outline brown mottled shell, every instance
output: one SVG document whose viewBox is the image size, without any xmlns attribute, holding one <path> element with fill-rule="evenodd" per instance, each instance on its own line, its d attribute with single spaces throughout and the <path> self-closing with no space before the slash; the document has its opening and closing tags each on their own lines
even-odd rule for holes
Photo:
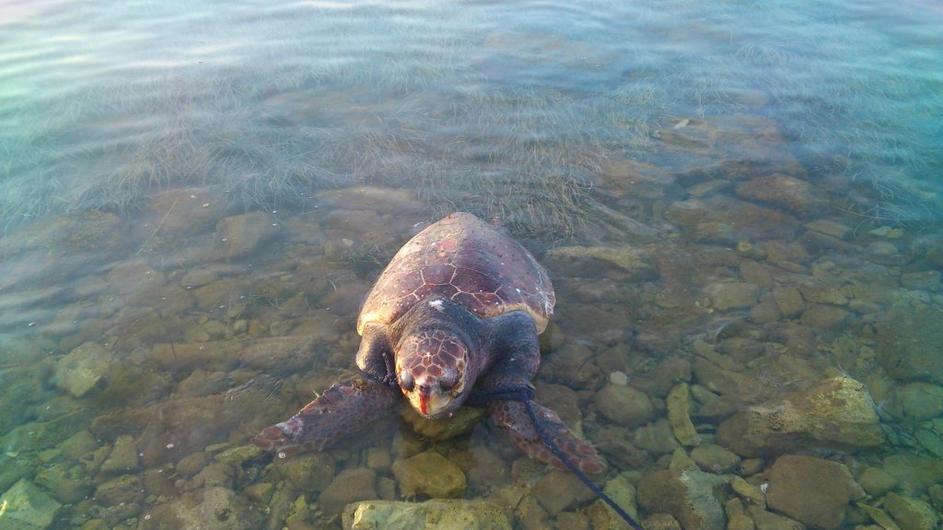
<svg viewBox="0 0 943 530">
<path fill-rule="evenodd" d="M 454 213 L 429 226 L 406 243 L 393 258 L 381 275 L 365 300 L 357 324 L 358 334 L 370 323 L 391 324 L 417 303 L 432 297 L 448 298 L 468 308 L 482 318 L 491 318 L 511 311 L 524 310 L 532 317 L 539 333 L 545 329 L 552 315 L 555 299 L 553 288 L 546 271 L 522 245 L 471 214 Z"/>
</svg>

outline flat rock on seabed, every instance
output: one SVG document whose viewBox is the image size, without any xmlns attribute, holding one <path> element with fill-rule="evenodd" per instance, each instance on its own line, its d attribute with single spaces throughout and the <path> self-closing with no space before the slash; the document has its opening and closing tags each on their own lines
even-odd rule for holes
<svg viewBox="0 0 943 530">
<path fill-rule="evenodd" d="M 367 501 L 350 504 L 344 510 L 342 521 L 344 530 L 409 530 L 420 528 L 431 530 L 450 530 L 454 529 L 481 530 L 508 530 L 512 528 L 509 519 L 503 510 L 496 505 L 481 501 L 451 500 L 431 500 L 421 503 L 414 503 L 390 501 Z"/>
<path fill-rule="evenodd" d="M 54 378 L 57 385 L 76 397 L 82 397 L 98 385 L 106 376 L 112 364 L 112 354 L 102 346 L 93 342 L 87 342 L 74 349 L 57 363 Z"/>
<path fill-rule="evenodd" d="M 259 212 L 251 212 L 249 213 L 227 217 L 217 222 L 217 234 L 225 248 L 225 257 L 234 258 L 247 255 L 263 244 L 274 238 L 279 233 L 278 223 L 274 221 L 272 216 Z"/>
<path fill-rule="evenodd" d="M 726 477 L 694 470 L 662 470 L 649 473 L 643 477 L 638 486 L 638 501 L 640 506 L 651 512 L 669 513 L 677 519 L 685 530 L 724 528 L 726 523 L 723 506 L 713 489 L 726 485 L 727 481 Z"/>
<path fill-rule="evenodd" d="M 394 462 L 392 468 L 403 495 L 409 497 L 420 494 L 425 494 L 431 497 L 460 497 L 464 494 L 467 484 L 465 475 L 457 465 L 434 451 L 426 451 L 415 456 Z"/>
<path fill-rule="evenodd" d="M 938 324 L 943 321 L 943 309 L 930 307 L 896 307 L 887 312 L 886 317 L 875 323 L 878 358 L 885 370 L 894 378 L 900 380 L 930 380 L 937 383 L 943 383 L 943 357 L 938 349 L 943 342 L 943 327 Z"/>
<path fill-rule="evenodd" d="M 839 377 L 821 381 L 809 388 L 795 392 L 779 400 L 752 406 L 720 424 L 717 433 L 717 443 L 742 456 L 748 457 L 819 448 L 854 449 L 881 445 L 886 440 L 875 411 L 875 404 L 862 383 L 849 378 Z"/>
<path fill-rule="evenodd" d="M 808 456 L 792 455 L 784 455 L 776 460 L 771 469 L 767 494 L 767 500 L 769 507 L 815 528 L 831 529 L 838 528 L 844 519 L 847 506 L 850 500 L 863 498 L 866 494 L 855 481 L 846 466 L 840 463 Z"/>
<path fill-rule="evenodd" d="M 29 481 L 22 479 L 0 497 L 0 507 L 3 507 L 0 523 L 0 528 L 22 530 L 41 530 L 47 528 L 52 522 L 61 505 Z"/>
<path fill-rule="evenodd" d="M 261 514 L 257 511 L 249 509 L 248 503 L 230 490 L 222 487 L 211 487 L 203 490 L 201 494 L 193 494 L 175 499 L 169 502 L 155 506 L 142 520 L 138 530 L 212 529 L 217 530 L 251 530 L 262 528 Z"/>
</svg>

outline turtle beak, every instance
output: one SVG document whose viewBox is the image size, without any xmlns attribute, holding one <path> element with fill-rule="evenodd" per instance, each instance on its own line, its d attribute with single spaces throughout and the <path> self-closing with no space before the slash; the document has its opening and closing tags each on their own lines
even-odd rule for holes
<svg viewBox="0 0 943 530">
<path fill-rule="evenodd" d="M 421 414 L 428 416 L 430 407 L 431 395 L 431 391 L 422 387 L 419 391 L 419 410 Z"/>
<path fill-rule="evenodd" d="M 423 416 L 432 419 L 440 417 L 452 409 L 452 396 L 447 392 L 443 392 L 434 381 L 429 383 L 417 383 L 413 391 L 409 392 L 407 396 L 413 408 Z"/>
</svg>

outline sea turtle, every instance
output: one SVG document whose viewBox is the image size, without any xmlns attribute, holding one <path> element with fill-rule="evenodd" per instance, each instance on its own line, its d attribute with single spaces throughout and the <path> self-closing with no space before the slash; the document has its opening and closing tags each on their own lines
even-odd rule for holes
<svg viewBox="0 0 943 530">
<path fill-rule="evenodd" d="M 356 327 L 363 340 L 355 357 L 360 377 L 335 384 L 288 420 L 266 428 L 252 440 L 259 446 L 283 455 L 305 449 L 321 450 L 394 410 L 402 395 L 420 415 L 433 420 L 451 415 L 475 391 L 480 395 L 516 388 L 528 388 L 541 360 L 537 336 L 546 329 L 554 308 L 555 294 L 546 271 L 524 247 L 491 225 L 468 213 L 454 213 L 422 230 L 401 248 L 374 284 L 362 307 Z M 486 404 L 493 424 L 510 434 L 516 445 L 532 457 L 563 469 L 563 464 L 540 438 L 524 402 L 493 400 Z M 530 402 L 544 432 L 583 472 L 601 472 L 606 464 L 591 445 L 571 432 L 552 409 Z"/>
</svg>

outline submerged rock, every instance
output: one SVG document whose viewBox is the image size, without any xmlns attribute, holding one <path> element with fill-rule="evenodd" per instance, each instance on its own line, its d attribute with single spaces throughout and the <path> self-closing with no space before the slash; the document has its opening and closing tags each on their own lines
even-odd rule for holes
<svg viewBox="0 0 943 530">
<path fill-rule="evenodd" d="M 805 303 L 800 292 L 796 287 L 787 286 L 776 287 L 772 290 L 773 298 L 784 317 L 791 318 L 799 315 L 805 310 Z"/>
<path fill-rule="evenodd" d="M 40 470 L 34 478 L 36 484 L 48 490 L 59 501 L 65 504 L 71 504 L 79 501 L 92 493 L 93 487 L 87 476 L 78 465 L 70 468 L 66 465 L 57 464 Z"/>
<path fill-rule="evenodd" d="M 318 498 L 318 504 L 325 513 L 337 513 L 349 503 L 361 499 L 375 499 L 377 496 L 375 471 L 367 468 L 357 468 L 346 470 L 340 473 L 321 494 Z"/>
<path fill-rule="evenodd" d="M 54 376 L 57 386 L 67 391 L 75 397 L 81 397 L 103 382 L 111 367 L 113 356 L 109 351 L 99 344 L 92 342 L 87 342 L 73 350 L 67 355 L 58 361 Z"/>
<path fill-rule="evenodd" d="M 808 306 L 802 314 L 801 319 L 802 324 L 818 330 L 833 330 L 840 327 L 846 320 L 849 316 L 849 312 L 843 308 L 829 305 L 819 304 L 813 304 Z"/>
<path fill-rule="evenodd" d="M 637 446 L 655 455 L 672 453 L 679 446 L 677 441 L 673 434 L 669 423 L 665 418 L 661 418 L 635 431 L 633 439 L 633 443 Z"/>
<path fill-rule="evenodd" d="M 858 499 L 864 497 L 865 493 L 852 477 L 850 472 L 843 464 L 809 456 L 786 455 L 777 459 L 770 472 L 767 500 L 769 507 L 816 528 L 831 529 L 838 528 L 844 519 L 846 508 L 850 500 Z"/>
<path fill-rule="evenodd" d="M 884 499 L 884 507 L 899 525 L 902 530 L 932 530 L 936 528 L 941 517 L 926 503 L 916 499 L 899 495 L 895 493 L 889 493 Z"/>
<path fill-rule="evenodd" d="M 387 501 L 365 501 L 348 505 L 344 511 L 342 521 L 344 530 L 410 530 L 420 528 L 431 530 L 449 530 L 459 528 L 469 530 L 510 530 L 512 527 L 507 515 L 499 506 L 488 502 L 459 500 L 437 500 L 418 503 Z"/>
<path fill-rule="evenodd" d="M 930 291 L 938 291 L 941 287 L 941 272 L 934 270 L 905 273 L 901 274 L 901 285 L 908 289 L 914 289 Z"/>
<path fill-rule="evenodd" d="M 543 508 L 551 515 L 555 515 L 565 510 L 571 509 L 584 502 L 588 501 L 594 497 L 593 493 L 582 485 L 580 480 L 570 472 L 558 471 L 554 470 L 544 475 L 534 486 L 532 493 Z"/>
<path fill-rule="evenodd" d="M 759 294 L 759 287 L 753 283 L 741 282 L 731 282 L 727 283 L 718 283 L 708 286 L 705 291 L 709 297 L 714 308 L 721 311 L 744 308 L 750 307 L 755 304 Z"/>
<path fill-rule="evenodd" d="M 426 451 L 415 456 L 394 462 L 392 467 L 394 475 L 399 483 L 402 494 L 407 497 L 423 494 L 433 497 L 460 497 L 464 494 L 466 487 L 466 478 L 461 469 L 454 463 L 434 451 Z"/>
<path fill-rule="evenodd" d="M 123 503 L 130 503 L 137 502 L 143 499 L 144 495 L 141 478 L 136 475 L 123 475 L 98 485 L 95 492 L 95 499 L 99 504 L 108 505 L 117 505 Z"/>
<path fill-rule="evenodd" d="M 104 462 L 99 471 L 104 474 L 120 474 L 132 472 L 138 468 L 139 462 L 138 452 L 134 440 L 131 436 L 124 435 L 118 437 L 109 456 Z"/>
<path fill-rule="evenodd" d="M 223 243 L 226 258 L 234 258 L 244 256 L 252 252 L 257 248 L 273 239 L 279 232 L 278 225 L 271 216 L 260 212 L 252 212 L 245 214 L 237 215 L 224 218 L 217 225 L 217 233 L 219 240 Z"/>
<path fill-rule="evenodd" d="M 770 176 L 755 178 L 737 185 L 735 192 L 744 199 L 772 204 L 804 215 L 822 208 L 825 203 L 809 182 L 785 175 L 776 174 Z"/>
<path fill-rule="evenodd" d="M 594 402 L 598 411 L 608 420 L 627 427 L 636 427 L 645 424 L 653 418 L 654 413 L 650 398 L 644 393 L 631 387 L 617 385 L 609 383 L 594 396 Z"/>
<path fill-rule="evenodd" d="M 904 415 L 919 420 L 926 420 L 943 415 L 943 387 L 923 382 L 915 382 L 904 385 L 896 389 L 896 400 Z"/>
<path fill-rule="evenodd" d="M 642 526 L 647 530 L 681 530 L 680 524 L 674 517 L 669 514 L 663 513 L 657 513 L 645 518 L 642 522 Z"/>
<path fill-rule="evenodd" d="M 787 214 L 730 197 L 721 195 L 715 195 L 705 199 L 693 199 L 675 202 L 666 210 L 665 215 L 668 220 L 682 228 L 696 241 L 714 241 L 735 244 L 740 241 L 761 240 L 771 238 L 792 239 L 799 226 L 795 218 Z"/>
<path fill-rule="evenodd" d="M 293 489 L 311 493 L 318 493 L 324 490 L 332 481 L 335 471 L 335 460 L 329 453 L 321 452 L 313 452 L 286 459 L 281 459 L 274 466 L 279 473 Z"/>
<path fill-rule="evenodd" d="M 237 530 L 253 530 L 264 527 L 261 513 L 250 508 L 250 504 L 242 499 L 233 491 L 220 487 L 212 487 L 202 490 L 202 494 L 182 496 L 171 501 L 154 507 L 147 516 L 141 518 L 139 530 L 172 530 L 185 528 L 192 529 Z"/>
<path fill-rule="evenodd" d="M 888 473 L 879 468 L 869 467 L 863 470 L 858 477 L 857 480 L 864 490 L 871 496 L 879 496 L 894 488 L 898 483 L 897 479 Z"/>
<path fill-rule="evenodd" d="M 715 444 L 706 444 L 694 448 L 691 452 L 690 456 L 700 469 L 710 472 L 719 473 L 728 473 L 733 471 L 738 468 L 741 460 L 737 455 Z"/>
<path fill-rule="evenodd" d="M 631 247 L 578 246 L 557 247 L 547 252 L 545 258 L 549 267 L 553 270 L 580 276 L 595 277 L 608 271 L 613 271 L 621 279 L 625 281 L 644 281 L 656 279 L 657 274 L 651 263 L 648 253 L 637 248 Z"/>
<path fill-rule="evenodd" d="M 940 346 L 943 342 L 943 327 L 939 325 L 943 320 L 943 309 L 930 306 L 909 308 L 900 307 L 892 309 L 875 325 L 878 357 L 883 368 L 894 378 L 904 380 L 922 380 L 943 383 L 943 357 L 940 353 Z"/>
<path fill-rule="evenodd" d="M 853 232 L 852 228 L 838 222 L 826 219 L 820 219 L 807 223 L 805 226 L 809 229 L 822 234 L 842 240 L 847 239 L 849 235 Z"/>
<path fill-rule="evenodd" d="M 883 462 L 883 470 L 896 479 L 903 488 L 919 492 L 936 483 L 943 482 L 943 460 L 936 458 L 932 458 L 907 454 L 894 454 L 885 458 Z"/>
<path fill-rule="evenodd" d="M 643 477 L 638 486 L 638 499 L 639 505 L 650 512 L 660 512 L 669 513 L 677 519 L 685 530 L 724 528 L 726 521 L 723 506 L 713 490 L 728 483 L 725 477 L 694 470 L 669 470 L 651 472 Z"/>
<path fill-rule="evenodd" d="M 10 486 L 14 484 L 22 478 L 30 475 L 31 470 L 27 465 L 24 458 L 14 458 L 0 453 L 0 491 L 6 491 Z"/>
<path fill-rule="evenodd" d="M 817 448 L 856 449 L 881 445 L 886 440 L 875 411 L 875 405 L 864 386 L 859 382 L 846 377 L 838 377 L 822 381 L 809 388 L 795 392 L 781 399 L 750 407 L 725 421 L 718 427 L 717 440 L 719 444 L 743 456 L 756 456 Z"/>
<path fill-rule="evenodd" d="M 2 518 L 0 522 L 4 528 L 8 528 L 28 530 L 43 530 L 51 525 L 61 505 L 28 480 L 22 479 L 0 497 L 0 505 L 4 508 Z"/>
<path fill-rule="evenodd" d="M 672 388 L 666 399 L 668 420 L 675 436 L 682 445 L 688 447 L 696 446 L 700 444 L 700 437 L 696 431 L 690 417 L 690 392 L 687 383 L 680 383 Z"/>
<path fill-rule="evenodd" d="M 401 414 L 402 418 L 409 424 L 417 434 L 434 441 L 441 441 L 456 437 L 471 431 L 481 420 L 484 416 L 484 409 L 480 407 L 460 407 L 451 417 L 435 420 L 430 420 L 423 417 L 411 407 L 403 407 Z"/>
<path fill-rule="evenodd" d="M 764 510 L 761 506 L 748 506 L 748 511 L 754 523 L 757 530 L 804 530 L 807 528 L 803 524 L 790 518 L 771 512 Z"/>
<path fill-rule="evenodd" d="M 224 190 L 213 187 L 188 187 L 168 190 L 155 194 L 145 208 L 146 213 L 150 214 L 148 221 L 148 236 L 156 237 L 171 236 L 177 237 L 195 234 L 207 230 L 218 220 L 225 215 L 228 209 L 228 201 Z"/>
</svg>

